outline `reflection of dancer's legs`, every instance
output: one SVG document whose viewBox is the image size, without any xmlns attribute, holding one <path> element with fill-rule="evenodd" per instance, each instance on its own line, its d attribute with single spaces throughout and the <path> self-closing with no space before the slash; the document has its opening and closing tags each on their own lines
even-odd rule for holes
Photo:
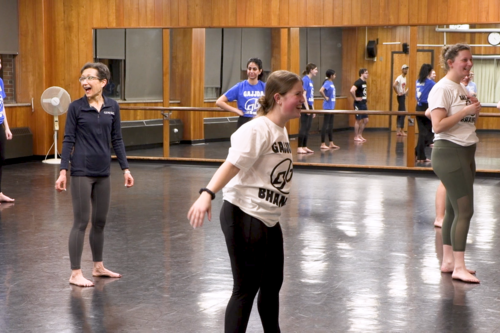
<svg viewBox="0 0 500 333">
<path fill-rule="evenodd" d="M 442 227 L 443 220 L 445 215 L 446 203 L 446 190 L 442 182 L 441 181 L 437 189 L 435 201 L 436 218 L 435 219 L 434 226 L 440 228 Z"/>
<path fill-rule="evenodd" d="M 280 332 L 278 320 L 279 314 L 279 293 L 283 280 L 283 271 L 284 263 L 282 231 L 279 224 L 271 228 L 266 226 L 259 220 L 252 217 L 241 211 L 237 206 L 225 201 L 221 210 L 220 220 L 230 258 L 233 277 L 233 291 L 225 313 L 225 332 L 245 332 L 255 296 L 259 291 L 257 306 L 265 332 Z"/>
<path fill-rule="evenodd" d="M 356 120 L 355 125 L 355 130 L 354 141 L 360 142 L 364 142 L 368 140 L 363 138 L 362 134 L 366 125 L 368 121 L 368 115 L 364 114 L 356 114 L 355 117 Z M 357 110 L 362 111 L 366 111 L 367 109 L 367 104 L 364 102 L 360 102 L 356 101 L 354 104 L 354 109 Z"/>
<path fill-rule="evenodd" d="M 339 148 L 339 147 L 334 144 L 333 139 L 333 125 L 334 115 L 332 114 L 325 114 L 322 128 L 321 133 L 321 144 L 320 148 L 322 149 Z M 328 134 L 329 142 L 329 146 L 326 145 L 325 140 L 326 134 Z"/>
<path fill-rule="evenodd" d="M 432 155 L 433 167 L 435 172 L 438 176 L 446 189 L 447 196 L 446 203 L 446 211 L 442 226 L 443 244 L 443 262 L 441 267 L 441 271 L 446 272 L 453 272 L 452 277 L 467 282 L 479 283 L 478 279 L 469 273 L 465 265 L 464 256 L 468 231 L 473 213 L 473 185 L 475 174 L 475 164 L 474 157 L 476 146 L 463 147 L 448 141 L 440 140 L 436 142 Z"/>
<path fill-rule="evenodd" d="M 5 131 L 3 125 L 0 125 L 0 202 L 14 202 L 14 199 L 11 198 L 3 194 L 2 189 L 1 191 L 2 170 L 5 158 L 5 152 L 6 136 Z"/>
<path fill-rule="evenodd" d="M 429 131 L 432 131 L 432 125 L 431 121 L 427 117 L 423 116 L 423 112 L 422 112 L 422 116 L 417 116 L 417 121 L 419 133 L 417 147 L 416 145 L 415 152 L 417 162 L 429 162 L 430 160 L 426 158 L 425 150 L 429 136 Z M 416 110 L 419 111 L 425 111 L 427 108 L 427 106 L 418 106 L 417 104 Z M 423 104 L 427 105 L 426 103 Z"/>
<path fill-rule="evenodd" d="M 405 116 L 397 116 L 397 135 L 400 136 L 406 136 L 406 134 L 404 131 Z M 401 111 L 406 111 L 405 106 L 405 95 L 401 95 L 403 96 L 397 96 L 398 106 L 398 112 Z"/>
<path fill-rule="evenodd" d="M 302 113 L 300 117 L 300 124 L 298 140 L 298 148 L 297 153 L 301 154 L 304 153 L 308 153 L 313 152 L 311 149 L 307 148 L 307 143 L 309 131 L 311 127 L 312 123 L 313 116 L 308 114 Z"/>
</svg>

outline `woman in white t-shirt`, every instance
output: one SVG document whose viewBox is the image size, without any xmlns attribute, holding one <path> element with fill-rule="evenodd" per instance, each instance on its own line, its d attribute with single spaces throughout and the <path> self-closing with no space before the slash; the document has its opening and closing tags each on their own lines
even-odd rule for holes
<svg viewBox="0 0 500 333">
<path fill-rule="evenodd" d="M 299 118 L 304 100 L 301 78 L 293 73 L 281 70 L 273 73 L 268 78 L 264 94 L 259 101 L 260 107 L 256 118 L 238 129 L 231 137 L 231 145 L 227 159 L 214 175 L 208 185 L 200 190 L 200 196 L 188 212 L 188 218 L 194 228 L 201 227 L 206 213 L 211 220 L 211 202 L 217 192 L 223 188 L 223 204 L 220 215 L 221 226 L 225 237 L 230 259 L 234 282 L 232 295 L 225 312 L 225 332 L 245 332 L 255 296 L 259 292 L 257 304 L 265 332 L 280 332 L 278 319 L 279 315 L 279 293 L 283 280 L 284 255 L 283 250 L 283 238 L 279 220 L 282 208 L 287 203 L 293 174 L 292 154 L 285 125 L 290 119 Z"/>
<path fill-rule="evenodd" d="M 444 47 L 441 55 L 444 68 L 447 72 L 446 76 L 437 83 L 430 92 L 428 100 L 435 137 L 432 155 L 432 164 L 434 171 L 446 188 L 447 197 L 446 204 L 446 213 L 442 226 L 443 248 L 443 261 L 440 270 L 445 273 L 452 273 L 452 278 L 472 283 L 479 283 L 478 279 L 472 274 L 476 273 L 466 268 L 464 258 L 468 230 L 473 213 L 473 185 L 475 174 L 475 163 L 474 156 L 478 140 L 475 125 L 481 106 L 477 99 L 469 96 L 464 86 L 460 84 L 461 79 L 468 74 L 473 64 L 470 46 L 462 43 Z"/>
</svg>

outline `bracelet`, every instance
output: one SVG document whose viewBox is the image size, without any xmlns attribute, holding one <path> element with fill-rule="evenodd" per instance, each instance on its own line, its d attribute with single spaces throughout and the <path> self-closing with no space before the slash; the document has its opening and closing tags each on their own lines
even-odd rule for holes
<svg viewBox="0 0 500 333">
<path fill-rule="evenodd" d="M 126 170 L 125 169 L 124 174 L 131 174 L 130 170 Z"/>
<path fill-rule="evenodd" d="M 210 190 L 211 189 L 205 188 L 201 188 L 199 192 L 199 194 L 202 194 L 202 192 L 206 192 L 210 194 L 211 198 L 211 200 L 214 200 L 216 196 L 215 193 Z"/>
</svg>

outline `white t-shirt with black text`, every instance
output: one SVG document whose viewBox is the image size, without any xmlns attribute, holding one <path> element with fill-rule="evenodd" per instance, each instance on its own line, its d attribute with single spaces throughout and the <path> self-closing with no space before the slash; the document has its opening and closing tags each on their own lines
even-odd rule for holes
<svg viewBox="0 0 500 333">
<path fill-rule="evenodd" d="M 293 175 L 292 152 L 290 146 L 286 129 L 277 125 L 265 116 L 260 116 L 241 126 L 231 137 L 231 146 L 226 160 L 241 170 L 223 189 L 223 199 L 237 206 L 245 213 L 260 220 L 268 227 L 274 227 L 279 221 L 282 207 L 287 203 Z"/>
<path fill-rule="evenodd" d="M 466 106 L 471 104 L 466 88 L 462 84 L 454 82 L 446 78 L 443 78 L 434 86 L 429 94 L 428 101 L 431 112 L 437 108 L 444 108 L 447 112 L 447 117 L 461 111 Z M 447 131 L 436 134 L 434 141 L 441 140 L 446 140 L 462 146 L 469 146 L 478 142 L 479 140 L 476 134 L 476 129 L 475 125 L 476 115 L 468 115 Z"/>
</svg>

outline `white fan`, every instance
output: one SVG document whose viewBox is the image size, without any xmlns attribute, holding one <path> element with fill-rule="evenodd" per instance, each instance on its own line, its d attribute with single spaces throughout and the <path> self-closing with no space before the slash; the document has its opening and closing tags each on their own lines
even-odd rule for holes
<svg viewBox="0 0 500 333">
<path fill-rule="evenodd" d="M 42 94 L 41 99 L 41 103 L 43 110 L 49 114 L 54 116 L 54 143 L 49 149 L 43 163 L 54 164 L 60 164 L 62 160 L 58 157 L 57 142 L 57 134 L 59 129 L 59 125 L 58 116 L 63 114 L 67 112 L 69 105 L 71 101 L 69 93 L 64 89 L 60 87 L 55 86 L 47 88 Z M 54 145 L 54 159 L 47 159 L 48 154 L 52 148 Z"/>
</svg>

